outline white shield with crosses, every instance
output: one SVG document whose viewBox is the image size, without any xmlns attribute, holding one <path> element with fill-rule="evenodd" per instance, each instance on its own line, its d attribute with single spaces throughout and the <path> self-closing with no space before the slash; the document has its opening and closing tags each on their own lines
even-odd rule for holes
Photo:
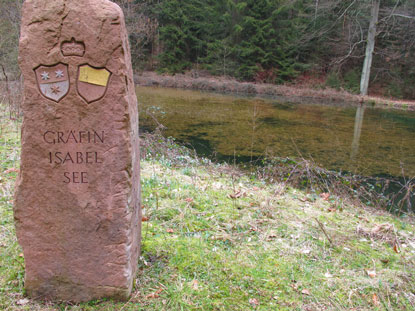
<svg viewBox="0 0 415 311">
<path fill-rule="evenodd" d="M 69 91 L 69 82 L 68 65 L 62 63 L 58 63 L 57 65 L 50 66 L 46 66 L 42 65 L 36 68 L 35 71 L 37 83 L 40 91 L 43 96 L 56 102 L 59 102 Z"/>
</svg>

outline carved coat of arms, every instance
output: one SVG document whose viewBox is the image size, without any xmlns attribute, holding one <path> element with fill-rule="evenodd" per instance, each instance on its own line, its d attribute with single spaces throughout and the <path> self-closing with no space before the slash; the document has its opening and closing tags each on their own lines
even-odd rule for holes
<svg viewBox="0 0 415 311">
<path fill-rule="evenodd" d="M 41 65 L 35 69 L 36 78 L 38 86 L 42 95 L 51 100 L 58 102 L 68 93 L 69 89 L 69 84 L 68 65 L 61 63 L 56 64 L 58 65 L 51 66 L 47 66 Z"/>
<path fill-rule="evenodd" d="M 96 68 L 89 65 L 83 65 L 79 67 L 78 73 L 77 86 L 77 90 L 79 94 L 86 102 L 90 103 L 96 101 L 100 99 L 105 95 L 111 74 L 107 69 L 103 68 Z"/>
</svg>

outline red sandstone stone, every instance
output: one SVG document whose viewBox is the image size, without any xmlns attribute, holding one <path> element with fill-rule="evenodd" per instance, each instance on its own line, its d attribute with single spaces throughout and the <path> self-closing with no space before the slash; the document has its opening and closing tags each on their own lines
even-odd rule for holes
<svg viewBox="0 0 415 311">
<path fill-rule="evenodd" d="M 78 302 L 107 297 L 125 299 L 131 294 L 140 249 L 141 215 L 140 204 L 137 100 L 135 96 L 129 47 L 122 11 L 116 4 L 106 0 L 26 0 L 23 6 L 19 61 L 25 82 L 23 112 L 21 169 L 15 199 L 15 216 L 18 239 L 23 248 L 26 268 L 25 283 L 28 294 L 35 298 Z"/>
</svg>

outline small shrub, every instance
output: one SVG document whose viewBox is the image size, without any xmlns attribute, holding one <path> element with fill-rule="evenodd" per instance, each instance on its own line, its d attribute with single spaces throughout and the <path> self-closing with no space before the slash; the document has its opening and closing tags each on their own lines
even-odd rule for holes
<svg viewBox="0 0 415 311">
<path fill-rule="evenodd" d="M 389 84 L 387 88 L 387 95 L 394 98 L 401 99 L 403 98 L 403 91 L 401 85 L 395 82 Z"/>
<path fill-rule="evenodd" d="M 341 88 L 342 82 L 341 84 L 341 79 L 339 78 L 339 74 L 335 72 L 331 72 L 327 75 L 326 82 L 326 86 L 333 88 L 337 90 L 340 90 Z"/>
<path fill-rule="evenodd" d="M 359 93 L 360 89 L 360 80 L 361 76 L 360 75 L 360 71 L 356 69 L 352 69 L 352 70 L 347 71 L 344 75 L 343 79 L 344 81 L 343 85 L 345 89 L 353 93 Z"/>
</svg>

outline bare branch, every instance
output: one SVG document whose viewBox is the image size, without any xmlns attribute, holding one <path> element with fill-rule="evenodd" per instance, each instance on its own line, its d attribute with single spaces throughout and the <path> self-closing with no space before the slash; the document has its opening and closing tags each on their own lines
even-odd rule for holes
<svg viewBox="0 0 415 311">
<path fill-rule="evenodd" d="M 409 19 L 414 19 L 415 21 L 415 16 L 410 16 L 402 14 L 394 13 L 395 14 L 391 14 L 391 16 L 395 16 Z"/>
</svg>

